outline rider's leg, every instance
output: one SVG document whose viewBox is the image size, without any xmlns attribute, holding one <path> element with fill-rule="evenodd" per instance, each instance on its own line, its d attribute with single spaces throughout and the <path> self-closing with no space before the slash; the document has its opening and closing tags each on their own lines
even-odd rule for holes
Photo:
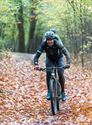
<svg viewBox="0 0 92 125">
<path fill-rule="evenodd" d="M 61 87 L 61 91 L 62 99 L 64 102 L 67 98 L 67 96 L 65 94 L 65 81 L 64 72 L 64 68 L 60 68 L 61 69 L 58 69 L 59 80 Z M 63 58 L 60 58 L 57 63 L 57 67 L 63 67 L 64 65 Z"/>
<path fill-rule="evenodd" d="M 46 97 L 49 101 L 50 97 L 50 88 L 49 83 L 51 75 L 51 71 L 49 70 L 46 71 L 46 76 L 47 86 L 48 94 L 47 92 L 47 97 Z M 46 58 L 46 68 L 53 67 L 54 64 L 53 63 L 50 59 L 49 60 L 47 56 Z"/>
<path fill-rule="evenodd" d="M 59 79 L 59 80 L 61 87 L 61 92 L 64 92 L 65 91 L 65 87 L 64 89 L 65 85 L 65 81 L 64 74 L 63 75 L 62 71 L 58 71 Z"/>
<path fill-rule="evenodd" d="M 61 93 L 62 99 L 64 102 L 67 98 L 67 96 L 65 94 L 65 81 L 64 74 L 62 72 L 58 72 L 59 77 L 59 81 L 61 85 Z"/>
</svg>

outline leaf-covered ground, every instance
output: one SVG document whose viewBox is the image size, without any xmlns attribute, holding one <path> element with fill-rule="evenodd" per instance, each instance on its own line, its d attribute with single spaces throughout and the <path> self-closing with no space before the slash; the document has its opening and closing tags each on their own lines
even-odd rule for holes
<svg viewBox="0 0 92 125">
<path fill-rule="evenodd" d="M 79 67 L 77 66 L 71 65 L 71 68 L 65 71 L 65 76 L 66 80 L 65 89 L 68 96 L 68 100 L 66 102 L 62 102 L 61 106 L 60 111 L 57 115 L 53 116 L 51 112 L 50 103 L 51 102 L 46 100 L 46 95 L 47 93 L 45 79 L 45 74 L 44 72 L 34 71 L 34 68 L 31 61 L 32 59 L 32 55 L 24 54 L 11 54 L 13 55 L 6 53 L 8 54 L 2 55 L 0 57 L 0 125 L 92 125 L 92 72 L 88 70 L 83 70 Z"/>
</svg>

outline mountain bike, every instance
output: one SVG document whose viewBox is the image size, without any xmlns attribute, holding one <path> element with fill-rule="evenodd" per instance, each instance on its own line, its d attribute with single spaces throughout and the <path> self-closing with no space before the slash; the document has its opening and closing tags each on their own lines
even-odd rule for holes
<svg viewBox="0 0 92 125">
<path fill-rule="evenodd" d="M 51 107 L 52 113 L 53 115 L 57 114 L 57 113 L 60 109 L 60 99 L 62 98 L 61 95 L 61 86 L 59 82 L 58 77 L 57 70 L 60 68 L 65 68 L 63 69 L 69 68 L 69 65 L 65 65 L 64 67 L 58 67 L 54 66 L 56 67 L 41 68 L 39 69 L 42 71 L 44 71 L 51 70 L 51 74 L 50 81 L 49 86 L 50 84 L 50 93 Z"/>
</svg>

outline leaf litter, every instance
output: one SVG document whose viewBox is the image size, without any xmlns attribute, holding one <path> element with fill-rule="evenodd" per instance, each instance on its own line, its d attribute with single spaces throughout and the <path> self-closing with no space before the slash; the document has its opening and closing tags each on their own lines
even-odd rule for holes
<svg viewBox="0 0 92 125">
<path fill-rule="evenodd" d="M 50 103 L 51 102 L 46 100 L 47 89 L 45 77 L 46 77 L 44 72 L 35 71 L 33 66 L 32 63 L 33 55 L 27 54 L 26 55 L 26 56 L 22 54 L 19 55 L 15 54 L 10 54 L 8 58 L 8 56 L 3 57 L 0 61 L 0 125 L 91 125 L 92 123 L 92 73 L 91 71 L 86 69 L 82 69 L 78 66 L 76 67 L 72 64 L 70 69 L 66 70 L 65 71 L 65 75 L 66 81 L 65 88 L 66 92 L 68 95 L 68 100 L 65 102 L 61 102 L 61 105 L 60 110 L 57 115 L 53 116 L 51 112 Z M 41 65 L 43 65 L 43 63 L 41 60 Z"/>
</svg>

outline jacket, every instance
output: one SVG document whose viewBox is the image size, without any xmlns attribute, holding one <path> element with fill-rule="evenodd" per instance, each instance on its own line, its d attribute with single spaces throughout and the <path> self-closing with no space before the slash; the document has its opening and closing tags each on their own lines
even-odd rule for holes
<svg viewBox="0 0 92 125">
<path fill-rule="evenodd" d="M 54 45 L 50 47 L 50 45 L 49 47 L 46 40 L 45 40 L 42 42 L 39 48 L 36 53 L 35 57 L 34 58 L 34 64 L 37 65 L 38 65 L 38 60 L 42 53 L 43 52 L 45 52 L 47 57 L 54 62 L 55 61 L 62 57 L 63 57 L 63 53 L 66 57 L 66 60 L 67 64 L 70 64 L 70 55 L 68 51 L 64 46 L 62 42 L 56 39 L 54 39 Z"/>
</svg>

